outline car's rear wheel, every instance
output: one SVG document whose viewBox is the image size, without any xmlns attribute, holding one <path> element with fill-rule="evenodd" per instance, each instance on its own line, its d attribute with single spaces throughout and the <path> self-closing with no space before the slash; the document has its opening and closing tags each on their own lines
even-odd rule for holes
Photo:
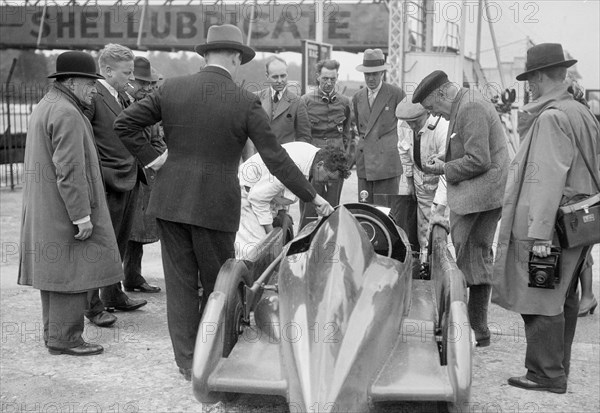
<svg viewBox="0 0 600 413">
<path fill-rule="evenodd" d="M 217 278 L 214 290 L 224 293 L 226 297 L 225 311 L 223 353 L 223 357 L 228 357 L 238 340 L 239 336 L 243 333 L 243 329 L 247 322 L 244 315 L 244 286 L 251 284 L 251 275 L 244 261 L 230 259 L 222 267 Z"/>
</svg>

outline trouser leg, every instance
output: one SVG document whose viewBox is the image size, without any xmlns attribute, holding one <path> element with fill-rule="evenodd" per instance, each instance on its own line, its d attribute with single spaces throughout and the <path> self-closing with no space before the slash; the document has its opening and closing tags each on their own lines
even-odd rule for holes
<svg viewBox="0 0 600 413">
<path fill-rule="evenodd" d="M 189 369 L 192 367 L 195 340 L 200 318 L 199 280 L 198 267 L 193 247 L 190 225 L 156 219 L 161 241 L 161 251 L 165 280 L 167 306 L 167 315 L 168 327 L 176 362 L 179 368 Z"/>
<path fill-rule="evenodd" d="M 489 345 L 490 337 L 490 332 L 488 326 L 487 317 L 489 302 L 491 291 L 491 285 L 481 284 L 479 285 L 472 285 L 469 287 L 468 314 L 470 323 L 475 333 L 476 341 L 479 346 L 484 346 Z"/>
<path fill-rule="evenodd" d="M 90 290 L 86 293 L 88 301 L 88 305 L 84 315 L 88 318 L 92 318 L 106 309 L 100 297 L 100 289 L 93 289 L 95 290 Z"/>
<path fill-rule="evenodd" d="M 44 333 L 48 346 L 58 348 L 70 348 L 79 346 L 84 342 L 82 335 L 84 328 L 84 320 L 83 316 L 87 303 L 87 292 L 70 294 L 47 291 L 41 291 L 42 301 L 42 309 L 44 324 Z"/>
<path fill-rule="evenodd" d="M 136 241 L 129 240 L 127 244 L 123 258 L 123 263 L 125 278 L 123 285 L 130 288 L 139 286 L 147 281 L 145 279 L 142 275 L 141 271 L 143 252 L 143 244 Z"/>
</svg>

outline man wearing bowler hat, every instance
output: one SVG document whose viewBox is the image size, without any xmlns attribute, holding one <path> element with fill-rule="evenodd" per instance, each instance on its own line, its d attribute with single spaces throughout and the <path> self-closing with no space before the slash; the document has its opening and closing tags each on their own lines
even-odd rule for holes
<svg viewBox="0 0 600 413">
<path fill-rule="evenodd" d="M 123 283 L 124 290 L 145 293 L 157 293 L 161 291 L 160 287 L 148 283 L 141 273 L 142 269 L 143 245 L 159 241 L 155 219 L 146 213 L 152 186 L 155 180 L 154 170 L 146 168 L 144 172 L 146 179 L 146 183 L 140 182 L 139 191 L 135 201 L 131 232 L 125 250 L 123 261 L 125 276 Z M 139 56 L 134 58 L 134 74 L 135 80 L 131 82 L 131 87 L 128 93 L 133 101 L 139 101 L 154 91 L 158 78 L 148 59 Z M 166 151 L 166 145 L 163 138 L 164 134 L 160 125 L 156 124 L 145 129 L 151 144 L 162 154 Z"/>
<path fill-rule="evenodd" d="M 415 104 L 407 101 L 399 103 L 396 109 L 396 116 L 398 120 L 398 147 L 403 168 L 403 184 L 400 188 L 406 188 L 406 194 L 415 195 L 417 202 L 418 239 L 421 252 L 420 256 L 422 265 L 427 262 L 427 251 L 430 223 L 430 218 L 434 212 L 444 217 L 446 209 L 446 183 L 444 177 L 423 172 L 423 166 L 431 155 L 445 156 L 448 122 L 440 117 L 436 118 L 430 115 L 420 104 Z"/>
<path fill-rule="evenodd" d="M 249 136 L 270 172 L 297 196 L 306 202 L 313 202 L 322 215 L 331 213 L 333 209 L 314 189 L 278 142 L 269 125 L 269 117 L 262 107 L 258 96 L 237 86 L 234 81 L 240 66 L 252 60 L 256 54 L 252 49 L 244 45 L 240 29 L 232 25 L 212 25 L 208 31 L 206 43 L 196 47 L 196 51 L 206 59 L 207 66 L 198 73 L 189 76 L 167 79 L 158 91 L 123 111 L 115 121 L 115 128 L 125 145 L 147 168 L 160 169 L 150 200 L 149 213 L 156 216 L 160 235 L 167 296 L 167 314 L 169 330 L 178 367 L 186 379 L 190 380 L 195 341 L 202 313 L 213 289 L 221 265 L 228 259 L 234 257 L 234 239 L 239 226 L 241 199 L 237 173 L 243 147 Z M 165 133 L 165 141 L 169 148 L 168 157 L 160 154 L 144 137 L 145 128 L 162 120 Z M 203 289 L 202 301 L 199 297 L 199 279 Z"/>
<path fill-rule="evenodd" d="M 445 156 L 431 155 L 423 167 L 424 172 L 440 175 L 444 174 L 447 184 L 447 201 L 450 212 L 450 231 L 456 254 L 457 264 L 463 273 L 469 288 L 468 313 L 478 346 L 490 345 L 490 332 L 487 322 L 487 314 L 491 289 L 493 256 L 493 239 L 501 213 L 502 199 L 507 178 L 509 161 L 505 134 L 494 105 L 475 90 L 467 89 L 449 81 L 445 72 L 436 70 L 424 78 L 416 88 L 412 99 L 412 103 L 418 103 L 435 116 L 441 116 L 449 122 Z"/>
<path fill-rule="evenodd" d="M 520 123 L 523 127 L 521 144 L 510 168 L 516 173 L 506 186 L 494 273 L 493 301 L 507 309 L 520 313 L 524 321 L 527 346 L 525 357 L 526 375 L 508 378 L 508 384 L 522 389 L 566 393 L 570 369 L 571 349 L 576 327 L 579 305 L 577 286 L 580 269 L 590 247 L 562 248 L 559 265 L 560 282 L 555 282 L 552 289 L 532 288 L 529 284 L 528 264 L 530 251 L 537 257 L 546 257 L 550 252 L 550 247 L 559 245 L 554 229 L 557 211 L 560 206 L 575 202 L 582 196 L 598 193 L 600 140 L 599 124 L 589 109 L 575 100 L 564 82 L 568 67 L 575 64 L 577 60 L 566 60 L 561 45 L 545 43 L 528 49 L 525 72 L 517 76 L 517 80 L 528 82 L 531 100 L 522 109 Z M 533 173 L 523 165 L 535 165 Z"/>
<path fill-rule="evenodd" d="M 385 62 L 385 58 L 381 49 L 368 49 L 364 51 L 363 64 L 356 67 L 358 71 L 363 72 L 367 87 L 360 90 L 352 98 L 353 111 L 359 137 L 357 148 L 356 167 L 358 179 L 358 194 L 365 190 L 369 193 L 366 202 L 374 203 L 374 195 L 381 194 L 398 194 L 400 179 L 402 172 L 402 166 L 398 150 L 397 119 L 395 115 L 396 106 L 405 98 L 405 93 L 399 88 L 383 81 L 384 76 L 389 67 Z"/>
<path fill-rule="evenodd" d="M 82 337 L 88 290 L 95 289 L 119 282 L 124 276 L 105 196 L 101 170 L 93 135 L 92 127 L 82 110 L 85 104 L 90 104 L 96 92 L 96 79 L 103 79 L 97 72 L 94 59 L 85 52 L 69 51 L 57 56 L 56 72 L 48 77 L 56 79 L 48 92 L 32 112 L 27 134 L 24 164 L 23 208 L 21 230 L 21 251 L 18 284 L 31 285 L 41 292 L 44 340 L 50 353 L 80 356 L 99 354 L 103 351 L 102 345 L 86 343 Z"/>
</svg>

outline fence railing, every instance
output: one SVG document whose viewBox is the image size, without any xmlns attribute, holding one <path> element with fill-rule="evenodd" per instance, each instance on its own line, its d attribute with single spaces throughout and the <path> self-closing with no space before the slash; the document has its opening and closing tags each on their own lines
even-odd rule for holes
<svg viewBox="0 0 600 413">
<path fill-rule="evenodd" d="M 42 99 L 48 85 L 38 85 L 9 83 L 0 85 L 0 187 L 8 187 L 12 189 L 22 184 L 22 174 L 24 153 L 28 122 L 34 107 Z"/>
</svg>

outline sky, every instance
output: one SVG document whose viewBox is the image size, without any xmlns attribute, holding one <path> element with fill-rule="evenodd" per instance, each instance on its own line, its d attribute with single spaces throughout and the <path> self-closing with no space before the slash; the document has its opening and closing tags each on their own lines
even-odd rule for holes
<svg viewBox="0 0 600 413">
<path fill-rule="evenodd" d="M 543 43 L 560 43 L 578 62 L 576 68 L 582 76 L 581 84 L 587 89 L 600 89 L 600 0 L 540 0 L 536 1 L 526 0 L 488 0 L 489 10 L 488 20 L 492 22 L 500 55 L 502 61 L 512 61 L 515 56 L 526 56 L 526 41 L 528 37 L 536 44 Z M 457 10 L 464 10 L 467 19 L 466 34 L 466 53 L 475 56 L 477 31 L 476 0 L 468 0 L 464 9 L 462 0 L 440 1 L 434 10 L 434 17 L 436 24 L 443 25 L 444 21 L 458 22 Z M 355 70 L 356 66 L 362 63 L 362 55 L 339 52 L 333 56 L 341 62 L 340 79 L 363 80 L 363 75 Z M 481 61 L 483 67 L 496 67 L 495 55 L 488 22 L 484 18 L 482 30 Z M 298 54 L 288 53 L 290 59 L 299 59 Z"/>
</svg>

